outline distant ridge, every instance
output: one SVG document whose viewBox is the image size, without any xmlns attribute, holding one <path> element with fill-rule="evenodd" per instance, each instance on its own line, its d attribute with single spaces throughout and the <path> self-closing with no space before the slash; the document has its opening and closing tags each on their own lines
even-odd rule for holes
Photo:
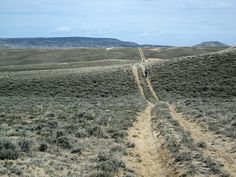
<svg viewBox="0 0 236 177">
<path fill-rule="evenodd" d="M 199 44 L 194 46 L 195 47 L 228 47 L 228 45 L 220 42 L 218 41 L 205 41 L 207 42 L 203 42 Z"/>
<path fill-rule="evenodd" d="M 106 48 L 111 47 L 115 48 L 122 47 L 126 48 L 147 47 L 166 47 L 168 46 L 156 45 L 140 45 L 134 42 L 124 41 L 112 38 L 102 38 L 82 37 L 54 37 L 50 38 L 0 38 L 0 48 Z"/>
</svg>

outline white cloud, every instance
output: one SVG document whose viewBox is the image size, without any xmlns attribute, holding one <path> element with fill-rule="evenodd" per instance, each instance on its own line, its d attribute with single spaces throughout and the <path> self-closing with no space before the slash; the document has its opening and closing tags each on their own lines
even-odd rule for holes
<svg viewBox="0 0 236 177">
<path fill-rule="evenodd" d="M 64 33 L 70 32 L 73 30 L 68 26 L 59 26 L 61 27 L 57 27 L 55 30 L 55 32 Z"/>
</svg>

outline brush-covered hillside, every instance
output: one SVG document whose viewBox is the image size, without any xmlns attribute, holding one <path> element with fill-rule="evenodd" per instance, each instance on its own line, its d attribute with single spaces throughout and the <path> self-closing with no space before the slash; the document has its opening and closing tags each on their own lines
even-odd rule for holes
<svg viewBox="0 0 236 177">
<path fill-rule="evenodd" d="M 9 71 L 18 71 L 47 70 L 58 69 L 81 68 L 97 66 L 104 66 L 119 65 L 130 64 L 138 62 L 140 58 L 138 50 L 134 48 L 101 48 L 97 49 L 93 48 L 85 48 L 81 49 L 0 49 L 0 72 Z"/>
<path fill-rule="evenodd" d="M 207 42 L 203 42 L 194 46 L 195 47 L 228 47 L 228 45 L 218 41 L 205 41 Z"/>
<path fill-rule="evenodd" d="M 213 47 L 209 47 L 205 46 L 207 47 L 176 47 L 158 48 L 147 48 L 143 50 L 146 58 L 163 59 L 178 58 L 176 57 L 190 56 L 202 54 L 207 53 L 215 52 L 226 49 L 227 47 L 228 46 L 223 46 L 217 47 L 219 46 Z"/>
<path fill-rule="evenodd" d="M 165 47 L 161 45 L 151 45 L 147 44 L 141 45 L 134 42 L 127 41 L 123 41 L 118 39 L 110 38 L 104 38 L 82 37 L 57 37 L 39 38 L 35 37 L 37 38 L 0 38 L 0 48 L 30 49 L 31 48 L 37 49 L 38 48 L 44 49 L 71 48 L 105 48 L 110 47 L 119 48 L 123 47 L 127 48 L 148 47 Z"/>
<path fill-rule="evenodd" d="M 149 68 L 152 75 L 153 82 L 154 86 L 159 93 L 165 92 L 169 95 L 174 94 L 181 96 L 188 97 L 220 97 L 229 97 L 236 96 L 235 87 L 234 80 L 235 82 L 236 72 L 235 68 L 236 66 L 236 52 L 235 48 L 231 48 L 219 52 L 201 55 L 187 57 L 177 58 L 162 62 L 155 65 Z"/>
<path fill-rule="evenodd" d="M 131 71 L 131 65 L 128 63 L 115 63 L 112 59 L 102 63 L 97 63 L 96 58 L 90 63 L 87 61 L 88 66 L 75 68 L 67 68 L 73 65 L 59 69 L 51 68 L 45 65 L 48 70 L 37 70 L 38 65 L 30 65 L 30 68 L 22 70 L 14 66 L 15 70 L 5 68 L 5 71 L 0 72 L 0 120 L 1 124 L 0 133 L 0 176 L 78 176 L 87 177 L 104 176 L 108 177 L 113 176 L 121 170 L 128 171 L 122 159 L 123 154 L 125 154 L 127 146 L 123 140 L 126 135 L 126 130 L 132 125 L 138 113 L 143 110 L 146 105 L 145 101 L 138 93 L 138 89 Z M 22 60 L 28 56 L 26 52 Z M 9 63 L 14 60 L 8 59 Z"/>
<path fill-rule="evenodd" d="M 157 132 L 159 139 L 162 143 L 160 150 L 168 149 L 171 157 L 170 159 L 166 158 L 169 163 L 169 169 L 177 170 L 181 168 L 182 172 L 178 175 L 195 176 L 209 175 L 218 176 L 235 176 L 235 162 L 236 156 L 235 152 L 236 144 L 236 129 L 235 125 L 236 105 L 236 51 L 235 47 L 218 52 L 194 56 L 177 58 L 170 60 L 160 61 L 151 64 L 147 64 L 147 68 L 149 76 L 155 91 L 159 99 L 154 110 L 153 123 L 153 130 Z"/>
<path fill-rule="evenodd" d="M 235 105 L 236 93 L 236 48 L 231 48 L 220 52 L 189 57 L 184 57 L 162 62 L 158 64 L 150 65 L 149 70 L 154 88 L 161 99 L 176 103 L 178 109 L 183 111 L 190 116 L 193 121 L 200 122 L 204 124 L 211 130 L 228 136 L 234 139 L 236 138 L 235 130 L 235 119 L 236 109 Z"/>
<path fill-rule="evenodd" d="M 0 48 L 74 48 L 83 47 L 87 48 L 91 47 L 95 48 L 116 47 L 138 47 L 138 44 L 133 42 L 127 42 L 112 38 L 101 38 L 81 37 L 56 37 L 52 38 L 0 38 Z"/>
<path fill-rule="evenodd" d="M 117 59 L 128 60 L 139 60 L 140 58 L 138 51 L 134 48 L 118 48 L 120 49 L 112 48 L 102 48 L 96 49 L 84 48 L 82 49 L 27 49 L 0 49 L 0 66 L 17 65 L 41 64 L 60 63 L 81 62 L 85 62 L 103 60 Z"/>
<path fill-rule="evenodd" d="M 0 176 L 7 176 L 42 177 L 49 176 L 62 177 L 66 176 L 77 177 L 139 177 L 188 176 L 236 176 L 236 124 L 235 119 L 236 111 L 236 48 L 168 48 L 155 50 L 136 48 L 122 49 L 106 49 L 0 49 Z"/>
</svg>

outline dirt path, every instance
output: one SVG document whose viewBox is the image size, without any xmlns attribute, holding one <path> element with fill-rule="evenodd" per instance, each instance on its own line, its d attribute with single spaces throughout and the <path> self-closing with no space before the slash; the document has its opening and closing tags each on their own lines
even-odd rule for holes
<svg viewBox="0 0 236 177">
<path fill-rule="evenodd" d="M 227 142 L 218 137 L 211 132 L 205 130 L 197 124 L 193 122 L 189 122 L 181 113 L 177 113 L 174 105 L 169 105 L 169 109 L 171 114 L 174 119 L 178 121 L 181 126 L 186 130 L 190 132 L 193 139 L 198 142 L 203 142 L 206 144 L 206 148 L 203 148 L 203 153 L 208 156 L 209 156 L 213 159 L 215 159 L 223 164 L 224 164 L 224 169 L 232 176 L 236 176 L 236 165 L 235 160 L 236 162 L 236 157 L 228 151 L 234 147 L 236 146 L 235 142 Z"/>
<path fill-rule="evenodd" d="M 157 58 L 148 58 L 144 61 L 152 62 L 163 61 L 163 59 Z"/>
<path fill-rule="evenodd" d="M 140 48 L 138 48 L 139 50 L 140 55 L 142 63 L 143 62 L 145 62 L 145 57 L 142 49 Z"/>
<path fill-rule="evenodd" d="M 148 63 L 149 62 L 151 61 L 147 60 L 146 59 L 144 55 L 143 51 L 140 47 L 139 50 L 141 58 L 141 63 L 139 65 L 141 68 L 144 76 L 145 75 L 146 75 L 146 69 L 144 64 L 143 63 L 147 61 Z M 146 76 L 146 81 L 148 87 L 153 96 L 156 100 L 160 100 L 159 99 L 156 93 L 153 88 L 152 84 L 148 76 Z"/>
<path fill-rule="evenodd" d="M 149 88 L 153 96 L 156 100 L 160 100 L 159 99 L 157 95 L 156 92 L 155 92 L 150 80 L 148 76 L 146 79 L 146 80 Z"/>
<path fill-rule="evenodd" d="M 134 77 L 139 89 L 140 94 L 145 98 L 148 104 L 144 111 L 138 114 L 136 122 L 135 121 L 133 125 L 128 131 L 128 135 L 126 141 L 132 146 L 128 150 L 128 155 L 123 158 L 128 168 L 134 170 L 135 174 L 139 177 L 162 177 L 166 176 L 167 171 L 165 170 L 163 161 L 160 159 L 163 159 L 164 153 L 158 153 L 158 146 L 157 137 L 152 130 L 151 124 L 152 112 L 155 105 L 148 100 L 145 96 L 144 90 L 141 83 L 139 74 L 138 69 L 142 69 L 143 75 L 145 75 L 145 67 L 142 63 L 132 66 L 132 70 Z M 158 98 L 151 84 L 150 80 L 146 77 L 147 84 L 154 97 L 158 100 Z M 139 48 L 141 59 L 141 63 L 145 62 L 145 58 L 141 48 Z"/>
<path fill-rule="evenodd" d="M 139 50 L 141 61 L 140 63 L 133 66 L 132 69 L 133 74 L 139 89 L 140 94 L 147 100 L 148 105 L 143 112 L 138 115 L 137 120 L 131 128 L 129 129 L 128 134 L 127 141 L 131 146 L 128 150 L 128 155 L 124 159 L 128 168 L 132 169 L 138 177 L 156 177 L 171 176 L 175 176 L 166 166 L 165 161 L 169 158 L 167 153 L 165 153 L 163 149 L 161 151 L 158 145 L 161 144 L 162 139 L 157 138 L 157 137 L 152 130 L 152 120 L 151 122 L 152 115 L 152 111 L 155 105 L 148 100 L 145 96 L 144 90 L 141 84 L 146 84 L 154 98 L 158 101 L 159 99 L 156 93 L 146 72 L 144 62 L 149 62 L 149 60 L 146 60 L 143 52 L 140 47 Z M 206 144 L 202 149 L 203 154 L 223 164 L 223 169 L 231 176 L 236 176 L 236 156 L 232 153 L 232 149 L 236 147 L 236 143 L 222 140 L 222 137 L 217 136 L 211 132 L 205 130 L 200 126 L 194 122 L 190 122 L 181 114 L 176 112 L 175 107 L 165 102 L 165 103 L 169 105 L 169 110 L 172 116 L 175 120 L 179 122 L 180 126 L 190 133 L 195 142 L 196 143 L 200 142 Z M 142 71 L 142 77 L 146 76 L 145 83 L 141 83 L 139 74 L 141 69 Z"/>
<path fill-rule="evenodd" d="M 142 87 L 138 72 L 137 66 L 135 65 L 133 65 L 132 68 L 133 75 L 137 84 L 137 85 L 139 89 L 139 91 L 142 97 L 146 100 L 147 100 L 145 96 L 143 87 Z"/>
<path fill-rule="evenodd" d="M 161 159 L 162 158 L 158 156 L 157 147 L 157 140 L 153 134 L 151 126 L 151 113 L 153 109 L 154 105 L 151 103 L 149 103 L 145 110 L 138 115 L 137 120 L 134 124 L 129 130 L 127 140 L 128 138 L 129 143 L 135 145 L 135 147 L 131 148 L 129 148 L 128 152 L 128 156 L 126 156 L 124 160 L 129 168 L 130 168 L 135 171 L 135 174 L 139 177 L 161 177 L 166 176 Z"/>
</svg>

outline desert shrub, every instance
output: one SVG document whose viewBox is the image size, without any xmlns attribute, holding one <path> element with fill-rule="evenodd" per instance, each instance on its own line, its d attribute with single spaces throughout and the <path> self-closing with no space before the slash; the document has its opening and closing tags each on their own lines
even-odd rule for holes
<svg viewBox="0 0 236 177">
<path fill-rule="evenodd" d="M 110 128 L 106 131 L 110 134 L 111 137 L 116 139 L 124 137 L 127 133 L 127 132 L 120 130 L 117 128 L 112 128 L 114 127 Z"/>
<path fill-rule="evenodd" d="M 123 166 L 123 162 L 119 160 L 115 159 L 108 159 L 110 160 L 103 161 L 98 164 L 97 167 L 99 170 L 111 172 L 117 172 L 119 168 Z"/>
<path fill-rule="evenodd" d="M 101 127 L 96 125 L 96 126 L 88 128 L 87 131 L 88 135 L 90 136 L 94 136 L 100 138 L 108 138 L 108 137 L 105 132 Z"/>
<path fill-rule="evenodd" d="M 32 145 L 32 141 L 26 139 L 22 139 L 18 142 L 18 146 L 19 146 L 21 151 L 24 152 L 30 152 Z"/>
<path fill-rule="evenodd" d="M 231 98 L 232 96 L 236 96 L 235 85 L 236 69 L 235 71 L 236 63 L 235 57 L 236 55 L 236 50 L 232 48 L 232 50 L 196 56 L 175 59 L 161 62 L 147 67 L 151 77 L 152 83 L 159 96 L 163 97 L 169 101 L 173 99 L 175 100 L 182 97 L 189 98 L 194 98 L 198 97 L 211 98 L 215 97 L 220 98 Z"/>
<path fill-rule="evenodd" d="M 177 111 L 184 113 L 190 121 L 195 121 L 216 134 L 220 134 L 235 139 L 236 135 L 236 130 L 231 124 L 234 119 L 235 113 L 235 103 L 236 89 L 235 85 L 236 71 L 236 48 L 227 50 L 216 53 L 207 54 L 195 56 L 178 58 L 164 61 L 147 66 L 154 88 L 161 100 L 175 103 L 177 106 Z M 189 141 L 187 135 L 183 141 Z"/>
<path fill-rule="evenodd" d="M 178 113 L 179 112 L 181 112 L 185 114 L 187 119 L 191 121 L 195 121 L 203 126 L 207 129 L 215 133 L 216 134 L 220 134 L 235 139 L 236 137 L 236 128 L 233 126 L 231 126 L 234 121 L 234 117 L 236 113 L 235 110 L 236 110 L 235 103 L 235 98 L 233 97 L 228 99 L 224 98 L 204 98 L 199 97 L 195 98 L 180 98 L 176 104 Z"/>
<path fill-rule="evenodd" d="M 18 176 L 22 176 L 23 174 L 23 170 L 16 166 L 14 166 L 9 169 L 12 176 L 12 174 L 14 174 Z"/>
<path fill-rule="evenodd" d="M 39 146 L 38 150 L 42 152 L 43 152 L 47 151 L 48 147 L 49 146 L 45 143 L 41 143 Z"/>
<path fill-rule="evenodd" d="M 205 142 L 201 141 L 202 142 L 198 142 L 197 145 L 199 147 L 204 149 L 208 146 L 207 145 Z"/>
<path fill-rule="evenodd" d="M 130 142 L 129 142 L 125 145 L 129 148 L 134 148 L 135 146 L 135 144 Z"/>
<path fill-rule="evenodd" d="M 46 115 L 46 117 L 53 118 L 51 117 L 55 117 L 55 114 L 51 112 L 48 112 Z"/>
<path fill-rule="evenodd" d="M 23 169 L 16 165 L 11 161 L 4 161 L 2 166 L 0 168 L 0 175 L 3 176 L 5 175 L 3 174 L 8 174 L 8 176 L 22 176 L 23 174 Z"/>
<path fill-rule="evenodd" d="M 131 126 L 137 115 L 146 105 L 145 100 L 135 94 L 116 98 L 112 97 L 103 99 L 96 97 L 89 99 L 69 97 L 17 97 L 1 97 L 0 102 L 0 112 L 4 113 L 4 116 L 17 115 L 22 115 L 23 119 L 27 118 L 30 122 L 19 121 L 8 125 L 7 120 L 0 117 L 3 126 L 0 130 L 1 136 L 9 136 L 9 131 L 19 132 L 23 129 L 33 142 L 38 142 L 33 148 L 38 148 L 35 152 L 29 155 L 38 161 L 45 160 L 46 164 L 50 164 L 50 171 L 47 165 L 39 167 L 44 169 L 46 174 L 50 176 L 58 176 L 58 168 L 61 166 L 71 172 L 69 176 L 81 176 L 91 174 L 91 172 L 99 172 L 99 174 L 107 176 L 113 176 L 117 168 L 123 169 L 123 163 L 119 164 L 123 151 L 124 143 L 121 138 L 125 135 L 125 131 Z M 97 154 L 105 150 L 108 153 L 98 161 Z M 24 171 L 25 164 L 16 162 L 18 167 L 23 169 L 23 174 L 28 173 Z M 53 112 L 56 116 L 50 117 L 46 117 L 48 112 Z M 24 140 L 27 137 L 22 134 L 18 134 L 17 137 Z M 53 160 L 45 158 L 47 155 L 55 157 Z M 100 169 L 111 169 L 110 173 Z M 80 155 L 83 151 L 91 153 L 84 153 L 80 158 Z M 23 161 L 28 158 L 23 157 Z M 86 158 L 86 163 L 82 160 Z M 20 155 L 20 148 L 18 147 Z M 46 153 L 39 153 L 41 152 L 48 152 Z"/>
<path fill-rule="evenodd" d="M 114 158 L 112 154 L 105 152 L 100 152 L 102 153 L 98 153 L 96 160 L 97 158 L 97 168 L 100 170 L 110 172 L 117 172 L 120 167 L 124 166 L 124 163 L 122 161 L 115 158 Z"/>
<path fill-rule="evenodd" d="M 214 159 L 208 158 L 203 158 L 203 154 L 200 146 L 195 142 L 190 133 L 183 128 L 171 115 L 167 104 L 163 102 L 158 102 L 153 112 L 154 115 L 152 119 L 152 126 L 154 130 L 160 131 L 163 137 L 164 141 L 161 146 L 168 149 L 173 160 L 172 159 L 169 163 L 178 169 L 182 169 L 180 176 L 192 176 L 198 174 L 204 174 L 208 173 L 214 175 L 220 175 L 224 174 L 220 167 L 221 164 L 212 160 Z M 208 164 L 207 166 L 206 161 Z"/>
<path fill-rule="evenodd" d="M 113 177 L 114 175 L 108 172 L 104 171 L 94 171 L 96 172 L 91 172 L 93 173 L 88 176 L 90 177 Z"/>
<path fill-rule="evenodd" d="M 45 125 L 51 129 L 53 129 L 57 128 L 58 124 L 59 123 L 55 120 L 50 120 L 52 121 L 48 121 L 46 124 L 48 125 Z M 51 114 L 51 113 L 50 112 L 50 114 Z"/>
<path fill-rule="evenodd" d="M 154 58 L 169 59 L 177 57 L 189 56 L 202 54 L 207 53 L 209 53 L 219 51 L 225 49 L 225 47 L 213 47 L 209 48 L 205 47 L 204 48 L 186 47 L 171 47 L 169 48 L 162 48 L 158 50 L 143 49 L 144 53 L 146 58 Z"/>
<path fill-rule="evenodd" d="M 212 159 L 211 159 L 208 157 L 206 158 L 202 161 L 206 164 L 206 168 L 207 166 L 211 171 L 213 174 L 217 174 L 221 173 L 219 166 L 217 163 L 218 162 L 213 162 Z"/>
<path fill-rule="evenodd" d="M 66 97 L 89 98 L 93 98 L 97 97 L 104 98 L 111 98 L 130 95 L 131 94 L 137 94 L 137 87 L 132 75 L 132 73 L 129 66 L 124 66 L 116 67 L 112 66 L 105 69 L 93 68 L 88 71 L 84 70 L 72 70 L 68 72 L 64 70 L 45 71 L 18 72 L 17 74 L 13 72 L 9 78 L 7 74 L 3 73 L 4 76 L 0 78 L 0 95 L 5 96 L 23 96 L 28 97 L 28 96 L 51 97 Z M 55 114 L 50 113 L 49 116 L 55 116 Z"/>
<path fill-rule="evenodd" d="M 71 150 L 72 155 L 73 154 L 78 154 L 76 153 L 81 154 L 81 148 L 75 148 Z"/>
<path fill-rule="evenodd" d="M 64 149 L 71 149 L 72 147 L 72 146 L 69 140 L 66 136 L 62 136 L 58 138 L 57 139 L 57 145 L 60 147 Z"/>
<path fill-rule="evenodd" d="M 110 159 L 110 154 L 106 152 L 99 152 L 96 157 L 97 161 L 99 162 L 106 161 Z"/>
<path fill-rule="evenodd" d="M 116 152 L 124 152 L 125 151 L 125 147 L 120 144 L 116 144 L 112 146 L 110 150 L 111 153 Z"/>
<path fill-rule="evenodd" d="M 18 158 L 20 154 L 20 152 L 16 144 L 9 140 L 5 139 L 0 139 L 0 160 L 6 160 L 4 159 L 10 160 L 14 160 Z"/>
<path fill-rule="evenodd" d="M 62 49 L 16 49 L 13 50 L 9 49 L 0 49 L 0 66 L 17 65 L 22 65 L 15 67 L 1 67 L 0 70 L 16 71 L 21 70 L 50 69 L 70 68 L 79 67 L 86 67 L 86 65 L 94 66 L 93 62 L 101 62 L 101 66 L 105 66 L 107 62 L 102 62 L 105 59 L 115 59 L 137 61 L 140 59 L 139 51 L 135 48 L 118 48 L 110 50 L 106 50 L 105 48 L 96 48 L 98 49 L 90 48 L 84 48 L 82 49 L 78 48 L 76 49 L 70 49 L 66 50 Z M 75 64 L 75 62 L 79 62 L 82 64 Z M 85 64 L 83 63 L 89 61 L 89 63 Z M 71 65 L 70 62 L 74 62 Z M 63 64 L 67 62 L 69 64 Z M 38 66 L 35 64 L 41 64 Z M 27 65 L 31 65 L 28 68 Z"/>
<path fill-rule="evenodd" d="M 87 131 L 86 133 L 86 129 L 82 128 L 81 127 L 78 131 L 77 129 L 75 136 L 78 138 L 84 138 L 88 136 Z"/>
</svg>

